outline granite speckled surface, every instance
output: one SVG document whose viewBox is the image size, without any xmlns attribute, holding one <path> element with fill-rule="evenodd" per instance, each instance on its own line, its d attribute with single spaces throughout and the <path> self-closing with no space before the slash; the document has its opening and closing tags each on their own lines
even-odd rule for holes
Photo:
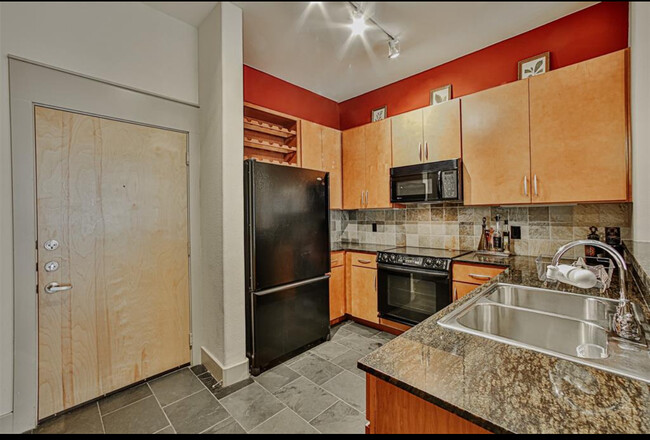
<svg viewBox="0 0 650 440">
<path fill-rule="evenodd" d="M 633 270 L 647 301 L 650 301 L 650 243 L 631 241 L 625 241 L 626 253 L 627 260 L 630 262 Z"/>
<path fill-rule="evenodd" d="M 491 281 L 359 361 L 360 368 L 491 431 L 501 433 L 650 433 L 650 384 L 616 375 L 544 354 L 444 328 L 436 324 L 439 319 L 471 300 L 495 283 L 503 282 L 618 298 L 616 280 L 607 292 L 601 295 L 597 290 L 579 290 L 566 285 L 548 284 L 538 281 L 534 257 L 509 257 L 509 269 Z M 628 287 L 631 299 L 641 304 L 647 317 L 648 310 L 634 282 L 630 281 Z"/>
<path fill-rule="evenodd" d="M 386 245 L 368 244 L 350 243 L 342 242 L 337 243 L 333 243 L 331 246 L 331 252 L 343 251 L 347 251 L 369 253 L 375 253 L 387 250 L 396 247 L 394 246 Z"/>
</svg>

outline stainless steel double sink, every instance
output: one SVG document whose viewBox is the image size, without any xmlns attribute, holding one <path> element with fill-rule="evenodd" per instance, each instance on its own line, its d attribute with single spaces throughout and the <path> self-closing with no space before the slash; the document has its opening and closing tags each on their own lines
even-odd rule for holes
<svg viewBox="0 0 650 440">
<path fill-rule="evenodd" d="M 639 343 L 619 339 L 610 331 L 611 319 L 615 312 L 618 301 L 609 299 L 544 289 L 506 284 L 494 284 L 483 293 L 442 318 L 438 323 L 443 327 L 479 336 L 512 345 L 540 352 L 650 383 L 650 351 L 645 340 Z M 634 313 L 644 329 L 648 330 L 647 322 L 641 309 L 633 303 Z"/>
</svg>

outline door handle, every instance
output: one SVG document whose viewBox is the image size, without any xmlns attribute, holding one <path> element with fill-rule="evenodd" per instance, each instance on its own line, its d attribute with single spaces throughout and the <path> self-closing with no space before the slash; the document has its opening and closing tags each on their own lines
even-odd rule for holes
<svg viewBox="0 0 650 440">
<path fill-rule="evenodd" d="M 47 284 L 44 289 L 46 293 L 51 294 L 59 292 L 71 290 L 73 286 L 71 284 L 67 284 L 59 285 L 61 284 L 54 282 L 50 282 L 52 283 Z"/>
<path fill-rule="evenodd" d="M 525 196 L 528 196 L 528 188 L 527 179 L 527 175 L 525 175 L 524 178 L 524 192 Z"/>
<path fill-rule="evenodd" d="M 428 162 L 429 159 L 429 151 L 428 142 L 425 142 L 425 157 Z"/>
<path fill-rule="evenodd" d="M 422 145 L 420 142 L 418 145 L 419 154 L 419 158 L 421 162 L 423 161 L 422 146 Z"/>
<path fill-rule="evenodd" d="M 538 194 L 537 176 L 537 175 L 535 173 L 534 178 L 534 194 L 537 198 Z"/>
<path fill-rule="evenodd" d="M 492 278 L 489 276 L 473 274 L 469 274 L 470 277 L 475 279 L 484 280 L 489 280 Z"/>
</svg>

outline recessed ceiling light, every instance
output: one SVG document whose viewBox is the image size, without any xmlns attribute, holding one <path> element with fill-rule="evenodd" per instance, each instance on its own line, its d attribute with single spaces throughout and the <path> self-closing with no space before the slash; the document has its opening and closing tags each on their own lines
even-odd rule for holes
<svg viewBox="0 0 650 440">
<path fill-rule="evenodd" d="M 352 30 L 352 35 L 362 35 L 368 27 L 366 20 L 362 12 L 357 9 L 353 12 L 352 22 L 350 26 Z"/>
<path fill-rule="evenodd" d="M 400 54 L 400 45 L 399 40 L 395 39 L 390 39 L 388 42 L 389 49 L 389 53 L 388 58 L 391 59 L 397 58 Z"/>
</svg>

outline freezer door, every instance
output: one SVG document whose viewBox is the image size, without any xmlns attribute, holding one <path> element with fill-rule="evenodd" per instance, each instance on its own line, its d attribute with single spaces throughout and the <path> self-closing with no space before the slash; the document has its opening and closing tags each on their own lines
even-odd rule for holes
<svg viewBox="0 0 650 440">
<path fill-rule="evenodd" d="M 248 240 L 248 261 L 250 266 L 249 289 L 257 291 L 317 277 L 329 272 L 330 259 L 329 246 L 329 173 L 269 164 L 252 161 L 247 164 L 247 177 L 246 200 Z"/>
<path fill-rule="evenodd" d="M 249 327 L 249 341 L 251 345 L 249 349 L 252 371 L 258 372 L 274 365 L 274 361 L 283 361 L 287 355 L 315 342 L 326 339 L 329 333 L 329 275 L 318 278 L 258 292 L 251 293 L 252 312 L 250 318 L 254 324 Z"/>
</svg>

